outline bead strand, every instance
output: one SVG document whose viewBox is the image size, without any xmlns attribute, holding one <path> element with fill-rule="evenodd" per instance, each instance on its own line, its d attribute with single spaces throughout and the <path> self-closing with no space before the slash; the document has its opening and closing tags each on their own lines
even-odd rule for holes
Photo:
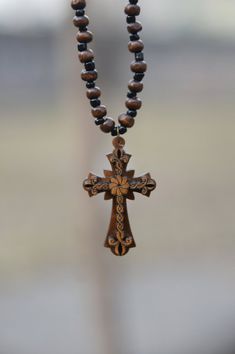
<svg viewBox="0 0 235 354">
<path fill-rule="evenodd" d="M 129 81 L 128 88 L 129 90 L 127 94 L 126 106 L 129 110 L 127 112 L 120 115 L 118 119 L 120 124 L 127 129 L 132 127 L 135 123 L 135 118 L 137 115 L 137 111 L 141 108 L 142 104 L 141 100 L 137 97 L 137 93 L 141 92 L 143 89 L 143 83 L 141 82 L 144 77 L 144 73 L 147 69 L 147 65 L 144 60 L 144 56 L 143 52 L 144 46 L 142 41 L 141 41 L 138 33 L 142 30 L 142 26 L 140 22 L 136 21 L 136 16 L 140 15 L 140 6 L 137 4 L 139 0 L 129 0 L 129 4 L 125 8 L 126 20 L 127 24 L 127 29 L 130 34 L 130 40 L 128 46 L 129 51 L 135 55 L 135 61 L 132 62 L 130 67 L 132 72 L 134 72 L 134 76 L 132 80 Z"/>
<path fill-rule="evenodd" d="M 144 46 L 138 34 L 142 30 L 142 26 L 140 22 L 136 21 L 136 16 L 140 15 L 140 6 L 137 4 L 139 0 L 129 0 L 129 4 L 125 7 L 125 11 L 127 24 L 127 29 L 130 35 L 130 40 L 128 44 L 129 51 L 135 55 L 135 59 L 131 64 L 130 68 L 134 75 L 133 79 L 129 81 L 128 88 L 127 99 L 125 104 L 128 109 L 126 113 L 121 114 L 118 119 L 120 125 L 116 126 L 114 121 L 112 118 L 106 117 L 107 113 L 106 106 L 102 105 L 100 100 L 101 92 L 100 88 L 96 86 L 95 82 L 98 77 L 98 74 L 95 66 L 94 55 L 93 51 L 86 46 L 93 40 L 93 34 L 86 28 L 89 24 L 89 19 L 85 14 L 86 0 L 72 0 L 71 5 L 76 12 L 72 22 L 79 30 L 76 36 L 78 43 L 79 58 L 81 63 L 84 64 L 84 68 L 81 73 L 82 80 L 86 82 L 87 91 L 86 94 L 92 108 L 91 113 L 95 119 L 95 123 L 104 133 L 110 133 L 114 136 L 126 133 L 128 128 L 130 128 L 134 125 L 137 112 L 142 106 L 142 102 L 136 95 L 143 90 L 143 83 L 141 82 L 144 77 L 144 74 L 147 68 L 143 52 Z"/>
<path fill-rule="evenodd" d="M 79 58 L 81 63 L 83 63 L 85 68 L 82 70 L 81 75 L 82 80 L 87 82 L 86 83 L 87 90 L 86 94 L 92 108 L 91 112 L 95 120 L 95 124 L 100 127 L 103 132 L 110 133 L 115 126 L 114 119 L 106 117 L 107 111 L 106 107 L 102 105 L 100 100 L 101 92 L 100 88 L 96 86 L 95 82 L 98 77 L 98 73 L 95 67 L 94 54 L 92 50 L 87 48 L 87 44 L 91 42 L 93 38 L 92 32 L 88 31 L 87 27 L 89 24 L 89 18 L 85 14 L 86 0 L 72 0 L 71 4 L 72 8 L 76 11 L 73 19 L 73 23 L 79 30 L 76 36 L 78 43 Z"/>
</svg>

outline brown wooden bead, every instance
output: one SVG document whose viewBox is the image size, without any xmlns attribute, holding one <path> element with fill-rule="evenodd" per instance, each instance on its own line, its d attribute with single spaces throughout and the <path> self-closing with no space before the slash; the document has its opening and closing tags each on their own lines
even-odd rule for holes
<svg viewBox="0 0 235 354">
<path fill-rule="evenodd" d="M 87 81 L 95 81 L 97 79 L 98 75 L 97 71 L 96 70 L 88 71 L 87 72 L 84 68 L 84 70 L 82 70 L 81 75 L 82 80 Z"/>
<path fill-rule="evenodd" d="M 131 68 L 132 72 L 139 73 L 144 73 L 147 69 L 147 65 L 145 61 L 137 62 L 135 61 L 131 63 Z"/>
<path fill-rule="evenodd" d="M 84 15 L 86 16 L 74 16 L 73 21 L 73 23 L 75 27 L 85 27 L 89 24 L 89 20 L 88 16 Z"/>
<path fill-rule="evenodd" d="M 99 106 L 95 108 L 92 109 L 92 113 L 93 117 L 98 118 L 103 118 L 107 113 L 106 107 L 104 105 L 100 105 L 102 106 Z"/>
<path fill-rule="evenodd" d="M 143 89 L 143 84 L 144 83 L 133 80 L 130 80 L 128 86 L 128 87 L 131 92 L 136 92 L 134 93 L 141 92 Z"/>
<path fill-rule="evenodd" d="M 88 99 L 95 99 L 99 97 L 100 97 L 101 93 L 101 91 L 99 87 L 94 87 L 96 88 L 88 89 L 86 93 Z"/>
<path fill-rule="evenodd" d="M 126 100 L 126 107 L 131 110 L 136 110 L 140 109 L 142 105 L 142 101 L 141 100 L 137 98 L 132 98 L 134 99 L 130 99 Z"/>
<path fill-rule="evenodd" d="M 123 126 L 129 128 L 130 128 L 134 125 L 135 121 L 136 120 L 132 117 L 126 114 L 121 114 L 118 119 L 119 123 Z"/>
<path fill-rule="evenodd" d="M 101 131 L 105 132 L 106 133 L 112 132 L 111 131 L 115 125 L 115 123 L 113 119 L 111 118 L 107 118 L 105 122 L 101 125 L 100 126 Z"/>
<path fill-rule="evenodd" d="M 92 50 L 90 49 L 87 50 L 80 53 L 79 54 L 79 58 L 82 63 L 84 63 L 92 61 L 94 58 L 94 54 Z"/>
<path fill-rule="evenodd" d="M 131 41 L 128 43 L 128 47 L 129 51 L 135 53 L 140 52 L 144 49 L 144 45 L 142 41 L 140 40 L 136 40 L 138 41 Z"/>
<path fill-rule="evenodd" d="M 142 30 L 142 26 L 140 22 L 137 21 L 137 22 L 132 23 L 127 26 L 128 32 L 132 34 L 134 34 L 141 31 Z"/>
<path fill-rule="evenodd" d="M 88 43 L 92 41 L 93 37 L 93 36 L 92 32 L 88 31 L 83 31 L 85 32 L 78 32 L 76 37 L 78 42 L 83 43 Z"/>
<path fill-rule="evenodd" d="M 140 13 L 140 6 L 136 5 L 128 4 L 125 8 L 125 13 L 129 16 L 138 16 Z"/>
<path fill-rule="evenodd" d="M 77 10 L 82 9 L 86 7 L 86 0 L 72 0 L 71 3 L 71 7 L 75 10 Z"/>
</svg>

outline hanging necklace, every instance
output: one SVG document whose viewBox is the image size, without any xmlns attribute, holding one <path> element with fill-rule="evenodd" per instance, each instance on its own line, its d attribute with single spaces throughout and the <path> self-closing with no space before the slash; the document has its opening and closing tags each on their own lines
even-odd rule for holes
<svg viewBox="0 0 235 354">
<path fill-rule="evenodd" d="M 86 0 L 72 0 L 71 5 L 76 12 L 73 21 L 74 25 L 79 29 L 77 36 L 79 56 L 80 62 L 84 64 L 85 68 L 81 73 L 82 80 L 86 82 L 87 91 L 86 93 L 92 107 L 92 114 L 95 119 L 95 124 L 100 127 L 100 130 L 105 133 L 109 133 L 116 138 L 113 139 L 114 151 L 107 156 L 112 168 L 111 172 L 105 169 L 103 178 L 90 173 L 83 183 L 83 187 L 88 193 L 91 198 L 99 193 L 104 192 L 104 200 L 112 199 L 113 204 L 110 224 L 104 246 L 110 248 L 113 253 L 118 256 L 122 256 L 126 254 L 130 248 L 135 247 L 135 242 L 131 230 L 128 217 L 126 199 L 134 200 L 134 191 L 149 197 L 151 193 L 156 187 L 156 183 L 148 173 L 139 177 L 134 177 L 135 170 L 126 170 L 129 161 L 132 156 L 124 152 L 125 140 L 120 136 L 126 133 L 128 128 L 130 128 L 134 125 L 137 112 L 141 107 L 142 103 L 136 94 L 143 90 L 143 85 L 142 81 L 147 67 L 143 52 L 144 46 L 138 34 L 142 30 L 142 26 L 140 22 L 136 21 L 136 16 L 140 15 L 140 7 L 137 0 L 129 0 L 129 4 L 125 8 L 125 13 L 127 16 L 127 29 L 130 35 L 130 40 L 128 46 L 129 51 L 135 55 L 135 59 L 131 64 L 131 70 L 134 74 L 133 80 L 129 81 L 126 104 L 127 112 L 122 114 L 118 117 L 119 125 L 116 125 L 112 118 L 106 117 L 107 111 L 105 106 L 101 104 L 100 97 L 101 93 L 100 88 L 95 85 L 95 81 L 98 76 L 95 66 L 93 51 L 87 47 L 88 43 L 92 41 L 93 35 L 87 28 L 90 19 L 85 14 Z"/>
</svg>

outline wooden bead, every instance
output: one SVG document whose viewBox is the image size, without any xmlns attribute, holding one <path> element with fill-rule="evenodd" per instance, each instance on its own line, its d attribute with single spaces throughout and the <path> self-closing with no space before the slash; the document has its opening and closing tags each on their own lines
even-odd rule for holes
<svg viewBox="0 0 235 354">
<path fill-rule="evenodd" d="M 128 43 L 128 47 L 129 51 L 135 53 L 140 52 L 144 49 L 144 45 L 142 41 L 140 40 L 136 40 L 138 41 L 131 41 Z"/>
<path fill-rule="evenodd" d="M 94 87 L 96 88 L 88 89 L 86 93 L 88 99 L 95 99 L 99 97 L 100 97 L 101 93 L 101 91 L 99 87 Z"/>
<path fill-rule="evenodd" d="M 71 2 L 71 6 L 74 10 L 78 10 L 83 9 L 86 7 L 86 0 L 72 0 Z"/>
<path fill-rule="evenodd" d="M 129 33 L 134 34 L 140 32 L 142 30 L 142 26 L 140 22 L 137 21 L 137 22 L 132 23 L 127 26 L 128 31 Z"/>
<path fill-rule="evenodd" d="M 134 93 L 141 92 L 143 89 L 143 83 L 135 81 L 136 80 L 130 80 L 128 86 L 128 87 L 131 92 L 136 92 Z"/>
<path fill-rule="evenodd" d="M 94 54 L 92 50 L 90 49 L 87 50 L 80 53 L 79 54 L 79 60 L 83 63 L 89 62 L 93 60 L 94 58 Z"/>
<path fill-rule="evenodd" d="M 92 41 L 93 37 L 93 36 L 92 32 L 88 31 L 83 31 L 85 32 L 78 32 L 76 37 L 78 42 L 83 43 L 88 43 Z"/>
<path fill-rule="evenodd" d="M 136 110 L 140 109 L 142 105 L 142 101 L 141 100 L 137 98 L 132 98 L 134 99 L 130 99 L 126 100 L 126 107 L 131 110 Z"/>
<path fill-rule="evenodd" d="M 113 119 L 111 118 L 107 118 L 103 124 L 101 125 L 100 126 L 101 131 L 102 131 L 106 133 L 107 133 L 111 132 L 115 125 L 115 123 Z"/>
<path fill-rule="evenodd" d="M 137 62 L 135 62 L 135 61 L 131 63 L 131 68 L 132 72 L 137 73 L 144 73 L 147 69 L 147 65 L 145 61 Z"/>
<path fill-rule="evenodd" d="M 88 26 L 89 22 L 89 18 L 86 16 L 74 16 L 73 21 L 74 26 L 77 27 L 84 27 Z"/>
<path fill-rule="evenodd" d="M 133 5 L 129 4 L 125 7 L 125 11 L 126 15 L 131 16 L 138 16 L 140 13 L 140 6 L 136 5 Z"/>
<path fill-rule="evenodd" d="M 126 114 L 121 114 L 118 119 L 119 123 L 123 126 L 129 128 L 130 128 L 134 125 L 135 121 L 136 120 L 132 117 Z"/>
<path fill-rule="evenodd" d="M 92 115 L 96 118 L 103 118 L 107 113 L 106 107 L 103 105 L 100 106 L 92 109 Z"/>
<path fill-rule="evenodd" d="M 82 80 L 85 81 L 95 81 L 97 79 L 98 75 L 97 71 L 96 70 L 90 71 L 82 70 L 81 75 Z"/>
</svg>

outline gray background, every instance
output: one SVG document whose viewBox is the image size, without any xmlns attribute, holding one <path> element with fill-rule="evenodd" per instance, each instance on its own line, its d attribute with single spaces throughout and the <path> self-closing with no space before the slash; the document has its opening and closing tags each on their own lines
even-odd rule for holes
<svg viewBox="0 0 235 354">
<path fill-rule="evenodd" d="M 234 109 L 235 87 L 235 2 L 231 0 L 141 1 L 142 7 L 141 21 L 144 27 L 145 56 L 148 63 L 148 73 L 145 79 L 145 91 L 140 95 L 144 103 L 135 126 L 127 135 L 127 151 L 133 155 L 130 166 L 135 168 L 137 174 L 148 171 L 157 179 L 158 187 L 149 200 L 137 195 L 136 201 L 128 204 L 133 233 L 138 247 L 123 258 L 116 258 L 102 246 L 110 217 L 111 202 L 104 202 L 101 196 L 89 199 L 80 184 L 90 170 L 101 175 L 103 168 L 109 167 L 105 154 L 112 150 L 111 138 L 100 133 L 93 124 L 89 106 L 80 77 L 81 66 L 77 59 L 75 32 L 71 22 L 73 14 L 67 1 L 28 1 L 0 1 L 0 160 L 0 219 L 0 354 L 235 354 L 235 304 L 235 232 L 234 213 L 235 201 L 234 188 L 235 170 Z M 116 118 L 123 110 L 131 57 L 126 48 L 128 40 L 123 13 L 124 1 L 88 1 L 88 9 L 95 38 L 92 46 L 96 52 L 100 86 L 110 115 Z"/>
</svg>

